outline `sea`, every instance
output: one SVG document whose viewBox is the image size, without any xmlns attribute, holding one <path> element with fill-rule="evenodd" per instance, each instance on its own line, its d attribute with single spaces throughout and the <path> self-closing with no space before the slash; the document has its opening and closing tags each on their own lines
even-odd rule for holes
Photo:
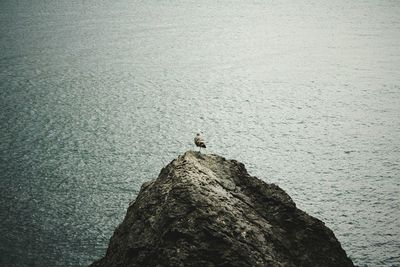
<svg viewBox="0 0 400 267">
<path fill-rule="evenodd" d="M 114 230 L 123 219 L 129 204 L 138 194 L 142 183 L 156 178 L 162 167 L 187 150 L 194 150 L 193 138 L 197 132 L 202 132 L 207 144 L 206 153 L 215 153 L 244 163 L 250 174 L 284 189 L 302 210 L 323 221 L 332 230 L 353 262 L 361 267 L 400 266 L 400 0 L 302 0 L 112 0 L 1 0 L 0 8 L 0 267 L 86 266 L 104 255 Z"/>
</svg>

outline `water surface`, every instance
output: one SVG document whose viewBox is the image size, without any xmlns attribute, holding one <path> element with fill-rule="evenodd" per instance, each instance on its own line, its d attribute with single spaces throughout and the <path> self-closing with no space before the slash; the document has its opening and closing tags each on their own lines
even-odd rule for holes
<svg viewBox="0 0 400 267">
<path fill-rule="evenodd" d="M 197 130 L 204 131 L 209 153 L 215 153 L 244 162 L 250 173 L 266 181 L 278 184 L 290 194 L 300 208 L 322 220 L 331 228 L 352 260 L 359 266 L 399 266 L 400 258 L 400 118 L 400 2 L 387 0 L 329 1 L 218 1 L 130 1 L 126 0 L 110 1 L 8 1 L 0 2 L 0 157 L 0 213 L 0 266 L 84 266 L 103 255 L 114 229 L 122 220 L 129 202 L 136 197 L 142 183 L 156 177 L 160 169 L 175 157 L 193 148 L 192 141 Z"/>
</svg>

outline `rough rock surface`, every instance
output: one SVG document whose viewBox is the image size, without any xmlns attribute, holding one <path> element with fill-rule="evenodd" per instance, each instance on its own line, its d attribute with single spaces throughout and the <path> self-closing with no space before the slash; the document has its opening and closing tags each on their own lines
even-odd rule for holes
<svg viewBox="0 0 400 267">
<path fill-rule="evenodd" d="M 207 155 L 189 151 L 173 161 L 163 169 L 156 180 L 143 184 L 139 194 L 134 202 L 130 204 L 125 218 L 115 231 L 105 257 L 93 263 L 91 267 L 154 266 L 292 266 L 344 267 L 353 265 L 331 230 L 326 227 L 323 222 L 298 209 L 290 197 L 280 188 L 273 184 L 269 184 L 249 175 L 242 163 L 215 155 Z"/>
</svg>

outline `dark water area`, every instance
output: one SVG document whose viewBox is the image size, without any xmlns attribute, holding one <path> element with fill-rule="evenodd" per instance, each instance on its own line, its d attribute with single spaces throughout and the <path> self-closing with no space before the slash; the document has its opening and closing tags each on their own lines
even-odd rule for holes
<svg viewBox="0 0 400 267">
<path fill-rule="evenodd" d="M 122 220 L 129 202 L 136 197 L 143 182 L 156 178 L 160 169 L 180 154 L 194 148 L 192 142 L 196 131 L 203 131 L 208 144 L 207 153 L 215 153 L 244 162 L 249 172 L 265 181 L 276 183 L 289 193 L 300 208 L 323 221 L 331 228 L 354 263 L 360 266 L 400 266 L 400 5 L 399 1 L 305 1 L 301 3 L 290 1 L 90 1 L 0 1 L 0 214 L 0 266 L 85 266 L 104 254 L 113 231 Z"/>
</svg>

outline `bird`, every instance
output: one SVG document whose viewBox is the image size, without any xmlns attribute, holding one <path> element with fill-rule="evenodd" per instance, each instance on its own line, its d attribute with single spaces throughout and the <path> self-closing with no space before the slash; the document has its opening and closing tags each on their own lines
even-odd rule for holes
<svg viewBox="0 0 400 267">
<path fill-rule="evenodd" d="M 194 142 L 197 147 L 199 147 L 199 152 L 201 152 L 201 148 L 206 148 L 206 145 L 204 139 L 202 138 L 200 133 L 197 133 L 195 139 L 194 137 Z"/>
</svg>

